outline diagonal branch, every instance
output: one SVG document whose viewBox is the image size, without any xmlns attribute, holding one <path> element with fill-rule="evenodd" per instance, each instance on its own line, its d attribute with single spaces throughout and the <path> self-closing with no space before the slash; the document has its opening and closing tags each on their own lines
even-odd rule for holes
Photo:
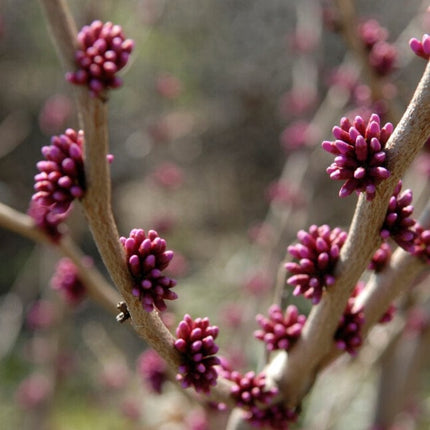
<svg viewBox="0 0 430 430">
<path fill-rule="evenodd" d="M 288 365 L 279 381 L 280 387 L 287 404 L 297 406 L 312 384 L 324 356 L 331 350 L 333 335 L 350 295 L 360 276 L 367 266 L 372 254 L 380 243 L 379 232 L 385 216 L 389 199 L 396 184 L 430 134 L 430 64 L 426 69 L 418 86 L 411 102 L 387 144 L 387 166 L 392 173 L 390 178 L 379 185 L 375 199 L 369 203 L 362 194 L 359 198 L 346 243 L 343 247 L 336 272 L 336 282 L 323 297 L 319 305 L 313 308 L 303 331 L 302 337 L 288 356 Z"/>
</svg>

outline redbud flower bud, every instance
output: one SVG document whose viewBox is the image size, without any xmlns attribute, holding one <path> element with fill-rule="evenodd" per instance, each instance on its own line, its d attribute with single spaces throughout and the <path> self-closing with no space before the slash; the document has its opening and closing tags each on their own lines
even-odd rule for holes
<svg viewBox="0 0 430 430">
<path fill-rule="evenodd" d="M 73 305 L 77 304 L 83 300 L 87 293 L 86 288 L 79 278 L 78 270 L 72 261 L 67 258 L 63 258 L 57 263 L 56 271 L 51 280 L 51 285 L 54 290 L 61 292 L 67 302 Z M 92 262 L 89 258 L 84 262 L 88 266 L 92 266 Z"/>
<path fill-rule="evenodd" d="M 306 320 L 306 315 L 300 315 L 296 306 L 292 305 L 288 306 L 284 314 L 279 306 L 275 304 L 269 308 L 269 319 L 260 314 L 256 315 L 256 319 L 261 328 L 262 329 L 254 332 L 254 336 L 258 339 L 263 340 L 266 344 L 267 349 L 270 351 L 281 349 L 282 350 L 288 350 L 300 336 L 303 327 Z"/>
<path fill-rule="evenodd" d="M 47 218 L 54 218 L 58 215 L 65 217 L 74 199 L 83 197 L 85 190 L 85 178 L 82 152 L 83 152 L 84 137 L 82 131 L 77 132 L 72 129 L 67 129 L 64 134 L 57 136 L 53 136 L 51 140 L 51 145 L 42 147 L 42 153 L 45 159 L 37 163 L 37 167 L 40 173 L 35 176 L 35 183 L 34 188 L 36 192 L 32 197 L 32 201 L 36 201 L 43 206 L 49 208 L 49 213 L 46 214 Z M 53 224 L 56 220 L 50 219 Z"/>
<path fill-rule="evenodd" d="M 261 373 L 257 375 L 251 371 L 243 375 L 236 371 L 230 373 L 229 379 L 234 382 L 234 384 L 231 389 L 231 394 L 238 406 L 248 409 L 258 406 L 258 404 L 268 404 L 270 401 L 278 392 L 277 388 L 266 389 L 265 384 L 265 374 Z"/>
<path fill-rule="evenodd" d="M 390 172 L 384 167 L 386 156 L 384 148 L 387 141 L 393 131 L 392 123 L 387 123 L 381 129 L 379 116 L 373 113 L 368 122 L 364 121 L 362 117 L 356 116 L 352 124 L 346 117 L 341 119 L 340 125 L 333 128 L 334 141 L 324 141 L 322 145 L 323 149 L 335 155 L 335 161 L 327 169 L 331 179 L 340 180 L 346 180 L 339 193 L 339 197 L 346 197 L 354 191 L 366 193 L 367 200 L 371 200 L 375 197 L 376 187 L 380 182 L 390 176 Z"/>
<path fill-rule="evenodd" d="M 412 199 L 412 191 L 408 189 L 401 194 L 402 181 L 399 181 L 390 200 L 383 226 L 382 226 L 380 234 L 383 239 L 386 239 L 391 236 L 398 245 L 407 251 L 413 252 L 414 248 L 414 241 L 416 234 L 413 228 L 415 226 L 416 222 L 411 216 L 413 212 Z"/>
<path fill-rule="evenodd" d="M 416 224 L 416 237 L 414 243 L 414 249 L 413 254 L 418 257 L 429 263 L 430 261 L 430 230 L 425 230 L 420 226 Z"/>
<path fill-rule="evenodd" d="M 287 279 L 287 283 L 295 285 L 294 295 L 302 294 L 307 298 L 312 300 L 313 304 L 319 303 L 324 289 L 334 284 L 335 280 L 333 273 L 336 264 L 339 258 L 340 250 L 346 240 L 347 234 L 339 228 L 330 229 L 329 225 L 318 226 L 312 225 L 308 232 L 300 230 L 297 235 L 297 237 L 301 243 L 288 247 L 288 252 L 299 261 L 286 263 L 285 268 L 294 275 Z"/>
<path fill-rule="evenodd" d="M 151 390 L 157 394 L 161 394 L 162 390 L 162 386 L 167 379 L 167 365 L 163 359 L 153 350 L 149 349 L 140 355 L 137 361 L 137 369 L 138 373 L 142 376 L 142 378 Z"/>
<path fill-rule="evenodd" d="M 120 241 L 124 248 L 125 253 L 129 270 L 134 280 L 134 286 L 132 292 L 134 296 L 139 298 L 145 311 L 151 312 L 155 307 L 162 311 L 166 310 L 166 305 L 164 300 L 173 300 L 178 297 L 171 289 L 176 285 L 176 281 L 162 275 L 162 271 L 166 268 L 173 257 L 173 251 L 166 249 L 166 244 L 165 240 L 159 237 L 157 232 L 153 230 L 149 230 L 147 234 L 141 229 L 133 229 L 130 233 L 130 238 L 121 237 Z"/>
<path fill-rule="evenodd" d="M 183 361 L 178 370 L 177 379 L 181 384 L 183 388 L 193 386 L 197 392 L 209 393 L 210 387 L 216 385 L 216 382 L 218 374 L 214 366 L 220 364 L 220 359 L 214 355 L 218 352 L 218 347 L 214 341 L 218 334 L 218 326 L 209 326 L 209 320 L 207 317 L 194 320 L 187 313 L 178 326 L 176 331 L 177 339 L 174 345 L 176 349 L 182 354 Z"/>
<path fill-rule="evenodd" d="M 66 79 L 73 84 L 89 86 L 88 87 L 92 96 L 99 97 L 103 91 L 121 86 L 123 81 L 116 75 L 127 63 L 135 42 L 130 39 L 125 39 L 121 26 L 115 25 L 110 22 L 103 23 L 97 20 L 92 22 L 89 26 L 84 26 L 78 34 L 78 49 L 75 54 L 75 61 L 78 69 L 74 72 L 70 72 L 66 74 Z"/>
<path fill-rule="evenodd" d="M 392 254 L 390 244 L 383 242 L 380 247 L 374 254 L 370 263 L 368 267 L 369 270 L 374 270 L 375 272 L 379 272 L 383 270 L 389 263 Z"/>
<path fill-rule="evenodd" d="M 415 38 L 410 39 L 409 43 L 410 47 L 415 54 L 427 60 L 430 58 L 430 35 L 426 34 L 424 34 L 421 41 Z"/>
<path fill-rule="evenodd" d="M 364 314 L 363 309 L 353 310 L 354 304 L 357 296 L 363 287 L 362 284 L 359 283 L 348 301 L 347 305 L 341 318 L 334 336 L 336 344 L 339 349 L 347 351 L 350 355 L 356 355 L 358 348 L 362 345 L 361 328 L 364 323 Z"/>
</svg>

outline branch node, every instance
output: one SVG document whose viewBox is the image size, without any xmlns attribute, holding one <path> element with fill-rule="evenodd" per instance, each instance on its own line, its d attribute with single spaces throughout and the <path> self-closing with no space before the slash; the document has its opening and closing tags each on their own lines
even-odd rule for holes
<svg viewBox="0 0 430 430">
<path fill-rule="evenodd" d="M 130 318 L 130 314 L 128 310 L 128 308 L 126 302 L 122 301 L 116 305 L 116 306 L 119 311 L 120 309 L 120 313 L 116 316 L 116 321 L 122 324 L 123 323 Z"/>
</svg>

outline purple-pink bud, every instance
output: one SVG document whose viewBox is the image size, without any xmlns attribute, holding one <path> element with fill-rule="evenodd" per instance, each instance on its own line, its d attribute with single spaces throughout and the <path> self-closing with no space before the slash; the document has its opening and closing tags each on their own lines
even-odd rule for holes
<svg viewBox="0 0 430 430">
<path fill-rule="evenodd" d="M 363 309 L 354 309 L 355 300 L 364 287 L 363 283 L 358 283 L 351 296 L 348 300 L 347 305 L 341 318 L 334 336 L 335 342 L 338 348 L 347 352 L 352 355 L 356 355 L 358 348 L 362 345 L 361 328 L 364 323 L 364 313 Z"/>
<path fill-rule="evenodd" d="M 409 41 L 409 45 L 413 52 L 417 55 L 427 60 L 430 58 L 430 35 L 426 34 L 424 34 L 421 41 L 415 38 L 413 38 Z"/>
<path fill-rule="evenodd" d="M 90 90 L 91 95 L 95 97 L 100 97 L 105 90 L 121 86 L 121 80 L 115 75 L 127 64 L 129 56 L 134 46 L 134 41 L 125 38 L 121 27 L 110 22 L 103 23 L 100 21 L 94 21 L 91 25 L 83 27 L 78 35 L 78 49 L 75 55 L 75 60 L 78 70 L 66 73 L 66 78 L 69 82 L 79 85 L 87 85 Z"/>
<path fill-rule="evenodd" d="M 67 129 L 63 135 L 52 137 L 50 146 L 43 146 L 42 153 L 45 159 L 37 163 L 37 167 L 40 173 L 35 176 L 35 193 L 31 199 L 46 208 L 46 218 L 51 214 L 64 215 L 64 219 L 68 213 L 74 199 L 83 197 L 85 190 L 85 183 L 84 166 L 82 156 L 82 149 L 84 142 L 84 137 L 82 131 L 77 132 L 72 129 Z"/>
<path fill-rule="evenodd" d="M 289 350 L 298 338 L 299 338 L 306 319 L 306 315 L 299 315 L 298 309 L 293 305 L 288 306 L 284 314 L 279 306 L 275 304 L 269 308 L 269 316 L 267 318 L 260 314 L 256 315 L 256 319 L 261 328 L 261 330 L 254 331 L 254 336 L 258 339 L 264 341 L 268 350 L 271 351 L 280 349 L 285 350 Z"/>
<path fill-rule="evenodd" d="M 266 389 L 265 384 L 265 374 L 261 373 L 257 375 L 251 371 L 243 375 L 236 371 L 232 371 L 228 377 L 234 384 L 231 389 L 231 394 L 238 406 L 249 410 L 256 407 L 260 404 L 267 405 L 273 397 L 277 394 L 278 390 L 276 388 Z"/>
<path fill-rule="evenodd" d="M 376 186 L 383 180 L 390 176 L 390 172 L 384 167 L 385 157 L 384 145 L 393 131 L 392 123 L 387 123 L 381 129 L 379 115 L 372 114 L 367 124 L 362 117 L 356 116 L 352 124 L 347 118 L 341 118 L 340 125 L 333 128 L 334 141 L 323 141 L 322 148 L 326 151 L 336 156 L 333 163 L 326 169 L 332 180 L 346 180 L 339 192 L 339 197 L 346 197 L 354 191 L 365 192 L 367 200 L 371 200 L 375 197 Z"/>
<path fill-rule="evenodd" d="M 390 237 L 401 247 L 407 251 L 412 252 L 414 251 L 414 240 L 416 236 L 414 228 L 416 221 L 411 217 L 413 210 L 413 206 L 409 204 L 412 202 L 412 191 L 408 189 L 401 194 L 402 181 L 399 181 L 390 200 L 384 222 L 380 232 L 380 235 L 384 240 Z"/>
<path fill-rule="evenodd" d="M 178 369 L 177 379 L 185 389 L 186 388 L 193 385 L 197 392 L 209 393 L 210 387 L 215 385 L 218 374 L 214 366 L 220 364 L 220 360 L 215 355 L 218 351 L 218 347 L 214 341 L 218 334 L 218 327 L 209 325 L 209 318 L 198 318 L 194 321 L 187 313 L 179 324 L 176 331 L 177 339 L 174 344 L 175 348 L 182 356 L 182 363 Z"/>
<path fill-rule="evenodd" d="M 312 225 L 308 232 L 301 230 L 298 232 L 297 237 L 301 243 L 288 247 L 288 252 L 299 261 L 286 263 L 285 267 L 293 276 L 288 278 L 287 283 L 295 286 L 293 294 L 296 295 L 302 294 L 307 298 L 311 299 L 314 304 L 319 303 L 323 293 L 324 288 L 334 284 L 335 280 L 333 275 L 334 269 L 339 257 L 339 252 L 346 239 L 347 234 L 338 228 L 331 230 L 329 226 L 325 225 L 321 226 Z"/>
<path fill-rule="evenodd" d="M 161 394 L 163 384 L 167 379 L 167 365 L 163 359 L 153 350 L 149 349 L 140 355 L 137 361 L 137 370 L 149 388 L 154 392 L 158 394 Z"/>
<path fill-rule="evenodd" d="M 69 304 L 75 305 L 81 302 L 85 298 L 87 291 L 86 287 L 79 278 L 78 270 L 72 261 L 67 258 L 62 258 L 58 263 L 54 274 L 51 280 L 51 287 L 61 293 Z M 92 267 L 92 260 L 88 257 L 83 263 L 88 267 Z"/>
<path fill-rule="evenodd" d="M 140 299 L 143 307 L 146 311 L 151 312 L 155 307 L 162 311 L 166 309 L 165 300 L 173 300 L 178 297 L 171 289 L 176 285 L 176 281 L 166 276 L 162 275 L 162 271 L 166 268 L 173 257 L 173 251 L 166 251 L 166 242 L 158 236 L 157 232 L 150 229 L 146 235 L 143 229 L 133 229 L 130 233 L 130 238 L 121 237 L 119 242 L 123 245 L 129 270 L 134 280 L 134 286 L 132 290 L 132 294 Z"/>
</svg>

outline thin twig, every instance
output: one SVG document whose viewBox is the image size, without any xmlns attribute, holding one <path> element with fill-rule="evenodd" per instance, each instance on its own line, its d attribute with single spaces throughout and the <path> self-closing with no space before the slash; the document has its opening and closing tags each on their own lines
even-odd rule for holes
<svg viewBox="0 0 430 430">
<path fill-rule="evenodd" d="M 65 235 L 57 242 L 52 241 L 50 237 L 41 230 L 37 228 L 31 217 L 15 210 L 0 202 L 0 226 L 4 228 L 15 232 L 36 242 L 55 247 L 66 257 L 70 258 L 78 270 L 79 276 L 82 281 L 86 286 L 89 296 L 111 313 L 117 313 L 116 306 L 121 297 L 107 282 L 101 274 L 93 267 L 89 268 L 83 263 L 85 255 L 81 251 L 68 235 Z"/>
</svg>

